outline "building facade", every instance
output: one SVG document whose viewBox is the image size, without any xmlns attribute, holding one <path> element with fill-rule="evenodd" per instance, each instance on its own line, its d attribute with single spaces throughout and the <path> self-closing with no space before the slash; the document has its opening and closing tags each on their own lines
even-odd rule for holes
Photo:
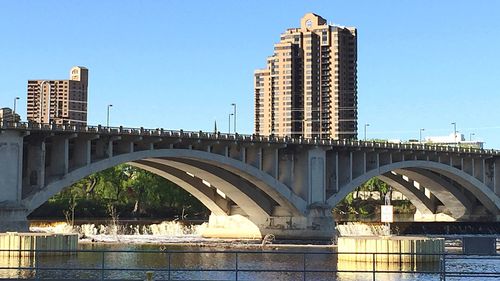
<svg viewBox="0 0 500 281">
<path fill-rule="evenodd" d="M 300 27 L 287 29 L 281 36 L 281 40 L 274 45 L 274 54 L 267 58 L 267 68 L 255 70 L 254 77 L 255 111 L 254 133 L 261 135 L 272 135 L 296 137 L 331 139 L 348 139 L 357 137 L 357 29 L 352 27 L 344 27 L 327 24 L 326 20 L 316 14 L 308 13 L 302 18 Z"/>
<path fill-rule="evenodd" d="M 458 147 L 464 147 L 477 148 L 482 149 L 484 145 L 484 142 L 477 140 L 472 141 L 472 133 L 469 137 L 469 141 L 466 140 L 464 134 L 454 133 L 449 134 L 451 135 L 445 136 L 430 136 L 425 138 L 425 143 L 435 145 L 451 146 Z"/>
<path fill-rule="evenodd" d="M 76 66 L 70 69 L 70 80 L 29 80 L 27 87 L 27 117 L 28 121 L 47 124 L 51 123 L 60 124 L 65 124 L 86 125 L 87 121 L 88 76 L 88 69 L 84 67 Z"/>
<path fill-rule="evenodd" d="M 10 108 L 6 107 L 4 108 L 0 108 L 0 122 L 4 122 L 2 121 L 9 122 L 19 122 L 21 117 Z"/>
</svg>

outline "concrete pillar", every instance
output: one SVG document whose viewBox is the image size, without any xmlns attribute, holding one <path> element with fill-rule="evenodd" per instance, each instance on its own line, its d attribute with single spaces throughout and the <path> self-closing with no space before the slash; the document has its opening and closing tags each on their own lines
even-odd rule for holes
<svg viewBox="0 0 500 281">
<path fill-rule="evenodd" d="M 64 175 L 68 173 L 69 163 L 69 141 L 67 137 L 63 136 L 58 136 L 50 139 L 52 143 L 50 147 L 50 161 L 49 166 L 47 170 L 47 174 L 51 176 L 60 176 Z"/>
<path fill-rule="evenodd" d="M 93 141 L 95 147 L 95 151 L 92 155 L 92 162 L 96 161 L 101 159 L 108 158 L 111 152 L 109 151 L 110 141 L 107 139 L 105 139 L 100 138 Z"/>
<path fill-rule="evenodd" d="M 0 186 L 0 232 L 11 231 L 27 231 L 28 227 L 26 210 L 20 204 L 22 199 L 23 177 L 22 171 L 23 163 L 23 137 L 20 131 L 0 131 Z"/>
<path fill-rule="evenodd" d="M 473 174 L 473 158 L 463 158 L 462 163 L 462 170 L 466 173 L 472 176 Z"/>
<path fill-rule="evenodd" d="M 378 165 L 379 163 L 379 153 L 373 152 L 367 152 L 366 155 L 366 171 L 370 171 L 379 167 Z"/>
<path fill-rule="evenodd" d="M 326 183 L 327 197 L 329 197 L 338 192 L 338 152 L 336 151 L 331 150 L 326 152 L 326 168 L 325 173 L 326 171 Z"/>
<path fill-rule="evenodd" d="M 497 196 L 500 196 L 500 158 L 496 158 L 494 162 L 494 171 L 493 175 L 494 187 L 494 191 Z"/>
<path fill-rule="evenodd" d="M 248 147 L 247 147 L 246 151 L 247 151 L 245 160 L 247 164 L 248 164 L 260 170 L 262 170 L 262 149 L 260 146 L 252 145 Z"/>
<path fill-rule="evenodd" d="M 351 153 L 346 151 L 339 151 L 337 161 L 338 159 L 338 166 L 337 164 L 338 170 L 338 186 L 339 190 L 344 186 L 350 182 L 352 178 L 351 159 Z"/>
<path fill-rule="evenodd" d="M 390 164 L 392 163 L 391 154 L 386 152 L 381 152 L 383 153 L 377 153 L 378 157 L 378 167 Z"/>
<path fill-rule="evenodd" d="M 23 180 L 23 197 L 35 190 L 41 189 L 45 184 L 45 152 L 45 143 L 44 138 L 40 137 L 41 138 L 36 138 L 30 139 L 25 146 L 26 152 L 24 167 Z"/>
<path fill-rule="evenodd" d="M 278 155 L 278 149 L 274 147 L 268 147 L 270 148 L 265 148 L 263 149 L 262 166 L 262 170 L 270 175 L 275 178 L 278 179 L 278 160 L 279 162 Z"/>
<path fill-rule="evenodd" d="M 300 150 L 296 150 L 294 154 L 294 165 L 292 186 L 291 187 L 294 193 L 296 194 L 307 202 L 309 202 L 308 197 L 308 170 L 309 172 L 308 163 L 308 154 L 306 150 L 302 149 Z"/>
<path fill-rule="evenodd" d="M 484 166 L 483 172 L 484 184 L 488 186 L 493 192 L 494 190 L 494 160 L 493 158 L 483 159 L 483 168 Z"/>
<path fill-rule="evenodd" d="M 124 154 L 132 153 L 134 150 L 134 141 L 128 138 L 127 139 L 119 140 L 117 140 L 115 144 L 113 146 L 113 155 L 117 155 Z"/>
<path fill-rule="evenodd" d="M 484 182 L 483 176 L 484 176 L 483 170 L 484 168 L 483 163 L 484 165 L 484 162 L 482 158 L 478 158 L 480 159 L 474 159 L 473 161 L 474 165 L 473 166 L 474 174 L 473 174 L 475 178 L 482 182 Z"/>
<path fill-rule="evenodd" d="M 293 180 L 294 158 L 294 154 L 286 151 L 281 151 L 281 153 L 279 153 L 279 163 L 278 180 L 282 183 L 290 187 L 292 186 Z"/>
<path fill-rule="evenodd" d="M 308 188 L 309 190 L 308 203 L 324 203 L 326 199 L 325 190 L 326 192 L 325 184 L 325 180 L 326 174 L 325 169 L 326 167 L 325 162 L 326 154 L 324 150 L 316 148 L 317 149 L 308 150 L 308 162 L 309 166 L 308 173 Z"/>
<path fill-rule="evenodd" d="M 243 161 L 241 162 L 246 163 L 246 155 L 247 155 L 246 151 L 246 147 L 242 146 L 240 152 L 240 161 Z"/>
<path fill-rule="evenodd" d="M 70 169 L 74 169 L 86 166 L 90 164 L 91 162 L 91 140 L 83 138 L 79 137 L 81 138 L 75 139 L 73 146 L 71 159 L 70 164 Z"/>
<path fill-rule="evenodd" d="M 22 199 L 22 170 L 23 148 L 23 138 L 18 131 L 4 131 L 0 133 L 0 204 L 13 204 L 17 205 Z"/>
</svg>

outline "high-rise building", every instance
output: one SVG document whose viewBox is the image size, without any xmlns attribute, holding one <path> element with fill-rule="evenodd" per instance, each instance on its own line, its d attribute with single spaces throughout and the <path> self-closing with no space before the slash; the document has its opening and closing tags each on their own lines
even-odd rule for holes
<svg viewBox="0 0 500 281">
<path fill-rule="evenodd" d="M 352 27 L 344 27 L 328 24 L 325 19 L 315 14 L 309 13 L 302 18 L 300 27 L 287 29 L 281 36 L 280 42 L 274 45 L 274 54 L 267 58 L 267 68 L 256 70 L 254 74 L 255 104 L 255 133 L 262 135 L 271 135 L 312 138 L 333 139 L 357 138 L 357 29 Z"/>
<path fill-rule="evenodd" d="M 84 67 L 76 66 L 70 69 L 70 80 L 29 80 L 27 88 L 27 117 L 28 121 L 40 123 L 71 124 L 86 125 L 87 117 L 88 69 Z"/>
</svg>

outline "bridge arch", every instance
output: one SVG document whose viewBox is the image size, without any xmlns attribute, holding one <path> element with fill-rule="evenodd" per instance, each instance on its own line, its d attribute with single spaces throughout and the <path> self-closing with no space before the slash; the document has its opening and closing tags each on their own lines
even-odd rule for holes
<svg viewBox="0 0 500 281">
<path fill-rule="evenodd" d="M 390 172 L 382 175 L 378 176 L 379 179 L 391 186 L 403 194 L 416 208 L 422 214 L 426 215 L 430 215 L 434 214 L 436 208 L 433 201 L 429 198 L 422 192 L 416 189 L 410 182 L 406 181 L 399 175 Z"/>
<path fill-rule="evenodd" d="M 393 171 L 400 170 L 404 173 L 405 169 L 419 169 L 436 173 L 449 178 L 461 185 L 476 197 L 479 202 L 490 212 L 494 215 L 498 215 L 500 208 L 500 201 L 491 189 L 474 177 L 469 175 L 463 171 L 454 167 L 444 164 L 436 162 L 420 160 L 408 160 L 389 164 L 381 166 L 379 168 L 370 170 L 363 174 L 353 179 L 345 185 L 340 188 L 339 192 L 327 199 L 328 204 L 332 206 L 336 205 L 346 196 L 356 188 L 371 178 L 380 176 Z M 439 197 L 435 194 L 437 198 L 446 206 L 450 206 L 453 217 L 458 218 L 469 214 L 468 205 L 455 196 L 441 196 L 442 192 Z M 429 188 L 431 192 L 435 193 L 435 186 Z M 441 191 L 451 193 L 450 191 L 440 190 Z"/>
<path fill-rule="evenodd" d="M 258 190 L 276 204 L 288 210 L 290 216 L 301 214 L 306 203 L 292 192 L 286 185 L 279 183 L 268 174 L 240 161 L 212 153 L 188 149 L 158 149 L 121 154 L 94 162 L 88 165 L 74 170 L 59 178 L 54 177 L 47 179 L 47 183 L 43 188 L 32 193 L 22 200 L 22 204 L 27 210 L 28 215 L 34 210 L 60 191 L 87 176 L 123 163 L 128 163 L 143 168 L 178 183 L 181 187 L 194 195 L 212 211 L 216 214 L 227 214 L 228 208 L 224 207 L 224 203 L 217 202 L 216 198 L 208 196 L 207 192 L 202 190 L 199 185 L 189 182 L 187 178 L 171 174 L 175 171 L 186 170 L 195 171 L 211 178 L 207 182 L 221 182 L 221 177 L 226 176 L 230 173 L 235 173 L 233 177 L 241 176 L 245 180 L 256 180 L 257 184 L 251 187 L 247 186 L 247 190 L 253 188 Z M 225 180 L 222 191 L 227 194 L 233 194 L 229 198 L 239 204 L 250 220 L 254 219 L 256 223 L 260 223 L 272 215 L 268 208 L 263 208 L 256 199 L 256 194 L 253 198 L 233 184 Z M 225 176 L 220 174 L 226 172 Z"/>
<path fill-rule="evenodd" d="M 174 183 L 194 196 L 211 211 L 214 215 L 227 215 L 230 210 L 229 202 L 211 191 L 209 187 L 204 184 L 201 179 L 187 175 L 184 171 L 181 171 L 174 168 L 154 165 L 153 163 L 148 163 L 142 160 L 134 162 L 129 162 L 129 164 L 136 167 L 150 172 L 160 176 Z"/>
</svg>

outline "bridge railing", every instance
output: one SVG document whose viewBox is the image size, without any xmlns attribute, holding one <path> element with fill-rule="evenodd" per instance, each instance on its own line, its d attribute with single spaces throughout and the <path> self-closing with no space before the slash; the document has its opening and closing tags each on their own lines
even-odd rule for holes
<svg viewBox="0 0 500 281">
<path fill-rule="evenodd" d="M 89 133 L 119 135 L 151 136 L 164 137 L 176 137 L 180 138 L 228 140 L 254 142 L 260 142 L 284 144 L 304 144 L 324 146 L 333 146 L 394 149 L 401 150 L 413 150 L 477 154 L 500 155 L 500 151 L 492 149 L 483 149 L 467 147 L 446 146 L 433 144 L 421 143 L 400 143 L 373 141 L 368 141 L 345 139 L 329 139 L 307 138 L 298 137 L 298 138 L 276 136 L 272 135 L 267 136 L 252 134 L 241 134 L 237 133 L 233 134 L 228 133 L 178 130 L 170 130 L 162 128 L 150 129 L 141 127 L 139 128 L 130 128 L 121 126 L 117 127 L 109 127 L 100 125 L 94 126 L 90 125 L 60 124 L 44 124 L 33 122 L 10 122 L 4 121 L 0 123 L 0 130 L 14 129 L 18 130 L 37 131 L 64 132 Z"/>
<path fill-rule="evenodd" d="M 283 279 L 304 280 L 360 279 L 365 280 L 391 279 L 411 275 L 416 280 L 426 279 L 424 276 L 434 279 L 445 280 L 452 277 L 466 278 L 471 280 L 498 280 L 500 273 L 498 269 L 499 256 L 468 256 L 444 254 L 403 253 L 363 253 L 363 262 L 346 260 L 343 255 L 353 256 L 357 253 L 339 253 L 328 250 L 320 251 L 311 251 L 229 250 L 225 251 L 215 250 L 159 250 L 89 250 L 55 251 L 42 250 L 21 252 L 17 251 L 0 251 L 0 279 L 16 280 L 20 279 L 27 280 L 153 280 L 277 280 Z M 391 261 L 384 259 L 392 256 Z"/>
</svg>

